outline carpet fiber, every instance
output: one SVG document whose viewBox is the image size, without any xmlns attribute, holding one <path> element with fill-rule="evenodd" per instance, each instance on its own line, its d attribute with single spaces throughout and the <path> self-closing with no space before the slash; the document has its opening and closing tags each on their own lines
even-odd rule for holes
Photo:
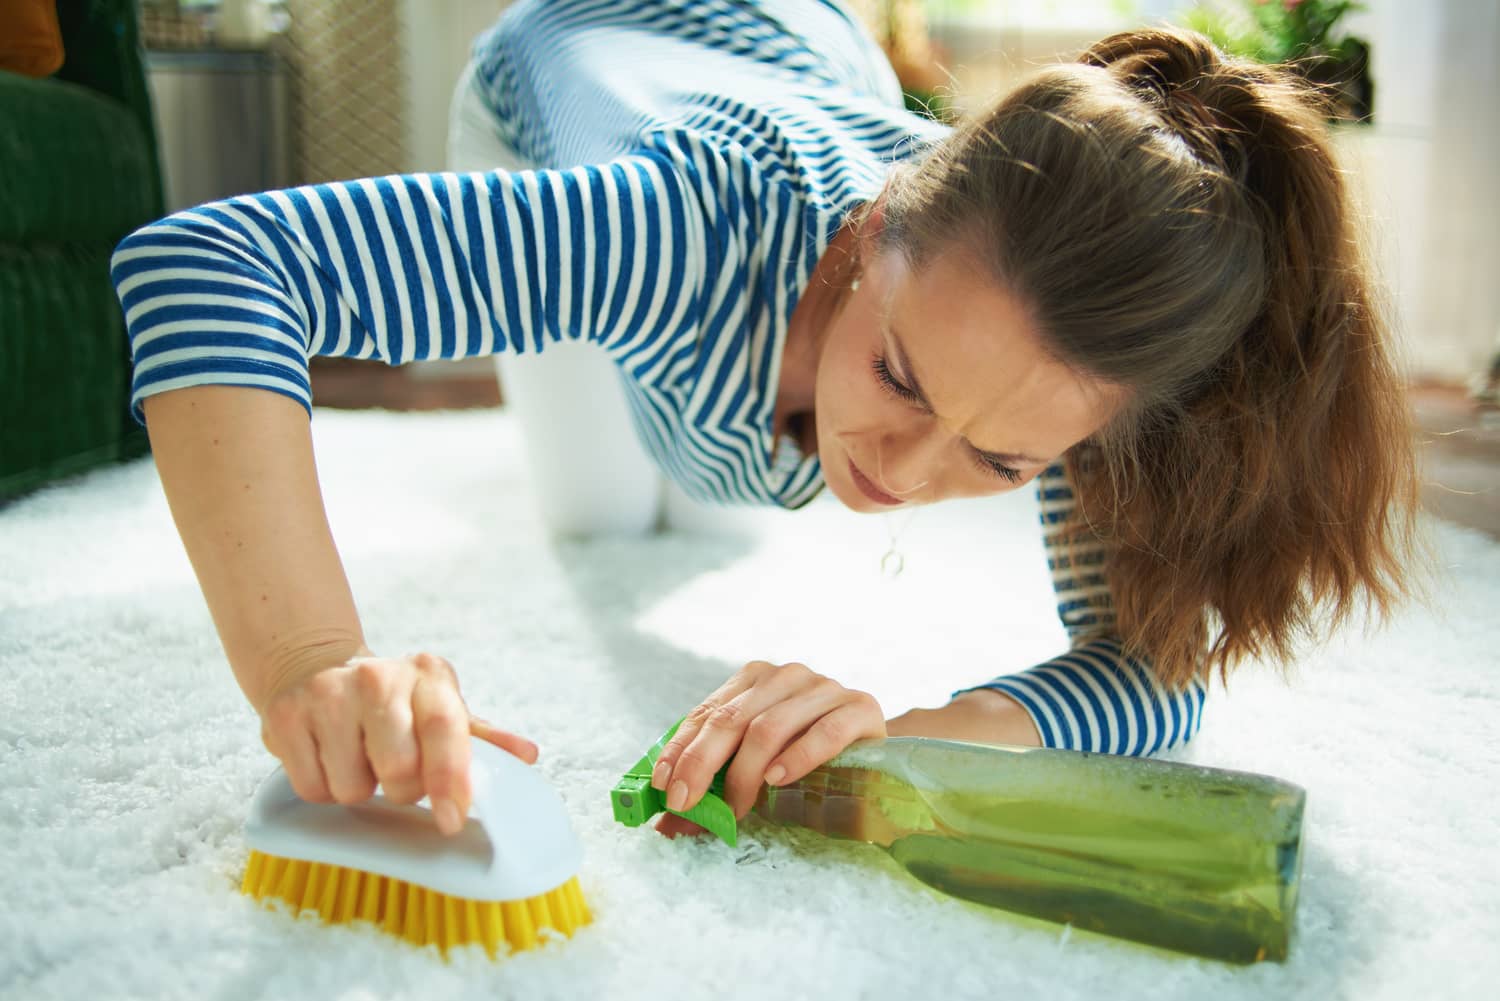
<svg viewBox="0 0 1500 1001">
<path fill-rule="evenodd" d="M 949 899 L 911 879 L 879 849 L 746 822 L 739 847 L 624 828 L 611 821 L 608 789 L 665 728 L 750 659 L 795 660 L 879 699 L 887 715 L 943 703 L 952 689 L 1039 661 L 1063 649 L 1038 536 L 1032 492 L 920 511 L 900 539 L 908 570 L 892 581 L 876 570 L 889 541 L 885 519 L 851 515 L 827 494 L 802 512 L 756 512 L 756 535 L 548 542 L 529 490 L 516 427 L 503 411 L 406 415 L 318 410 L 313 430 L 329 514 L 373 649 L 384 654 L 432 650 L 455 662 L 471 709 L 538 742 L 539 768 L 561 794 L 586 852 L 580 880 L 596 921 L 576 936 L 493 964 L 472 951 L 447 962 L 363 928 L 327 928 L 257 907 L 235 890 L 246 853 L 240 830 L 253 787 L 274 765 L 228 669 L 149 459 L 74 479 L 0 510 L 0 998 L 805 998 L 1339 998 L 1488 997 L 1500 974 L 1500 808 L 1494 794 L 1500 756 L 1500 547 L 1476 533 L 1427 520 L 1443 564 L 1432 607 L 1414 606 L 1383 632 L 1348 631 L 1301 659 L 1289 682 L 1251 665 L 1210 695 L 1203 732 L 1177 758 L 1284 777 L 1308 789 L 1301 902 L 1289 962 L 1242 968 L 1187 958 Z"/>
</svg>

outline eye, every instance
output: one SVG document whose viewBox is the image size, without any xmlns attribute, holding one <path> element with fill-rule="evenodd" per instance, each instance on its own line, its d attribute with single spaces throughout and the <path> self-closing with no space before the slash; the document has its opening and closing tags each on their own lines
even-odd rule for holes
<svg viewBox="0 0 1500 1001">
<path fill-rule="evenodd" d="M 976 464 L 984 471 L 1004 478 L 1013 484 L 1022 480 L 1022 474 L 1017 470 L 996 461 L 989 459 L 970 449 L 969 454 Z"/>
<path fill-rule="evenodd" d="M 923 406 L 921 399 L 913 390 L 896 379 L 890 370 L 885 356 L 877 354 L 872 357 L 872 365 L 878 381 L 887 392 L 917 406 Z M 984 472 L 1001 477 L 1012 483 L 1019 482 L 1023 477 L 1019 471 L 1003 464 L 989 459 L 969 448 L 968 453 L 977 466 Z"/>
<path fill-rule="evenodd" d="M 878 381 L 887 391 L 900 398 L 914 404 L 921 405 L 921 400 L 915 392 L 895 378 L 889 368 L 885 355 L 875 354 L 872 363 Z"/>
</svg>

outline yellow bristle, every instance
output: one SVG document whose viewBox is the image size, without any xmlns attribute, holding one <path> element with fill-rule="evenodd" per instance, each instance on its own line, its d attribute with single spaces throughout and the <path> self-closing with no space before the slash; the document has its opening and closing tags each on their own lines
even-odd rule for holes
<svg viewBox="0 0 1500 1001">
<path fill-rule="evenodd" d="M 241 892 L 259 897 L 259 881 L 265 865 L 266 856 L 261 853 L 252 851 L 248 860 L 244 877 L 241 884 Z"/>
<path fill-rule="evenodd" d="M 398 937 L 402 935 L 406 897 L 405 890 L 406 884 L 398 881 L 387 880 L 380 876 L 376 881 L 381 887 L 381 897 L 383 901 L 384 915 L 382 926 L 387 933 Z"/>
<path fill-rule="evenodd" d="M 347 923 L 356 919 L 359 913 L 360 895 L 367 881 L 362 873 L 355 871 L 340 872 L 340 878 L 333 881 L 336 903 L 331 911 L 322 912 L 331 915 L 330 920 L 334 923 Z"/>
<path fill-rule="evenodd" d="M 408 888 L 404 931 L 407 941 L 417 945 L 427 945 L 425 933 L 427 927 L 426 900 L 429 894 L 427 890 L 407 884 Z"/>
<path fill-rule="evenodd" d="M 319 902 L 321 898 L 323 885 L 330 880 L 331 866 L 314 863 L 309 866 L 309 871 L 298 910 L 319 910 Z"/>
<path fill-rule="evenodd" d="M 287 866 L 288 860 L 281 857 L 272 856 L 267 858 L 267 863 L 262 873 L 260 894 L 275 894 L 280 882 L 281 875 Z"/>
<path fill-rule="evenodd" d="M 484 943 L 487 951 L 494 956 L 501 942 L 506 940 L 499 906 L 492 903 L 481 903 L 478 907 L 481 929 L 481 939 Z"/>
<path fill-rule="evenodd" d="M 576 876 L 543 895 L 516 901 L 483 901 L 446 895 L 398 880 L 343 867 L 288 859 L 251 851 L 240 887 L 243 893 L 264 901 L 281 900 L 295 911 L 311 911 L 331 925 L 365 921 L 418 946 L 435 944 L 446 954 L 450 948 L 477 943 L 493 958 L 502 952 L 529 949 L 541 944 L 540 930 L 547 927 L 567 936 L 592 920 Z"/>
<path fill-rule="evenodd" d="M 536 946 L 536 934 L 526 906 L 526 901 L 506 901 L 500 903 L 502 929 L 506 940 L 512 943 L 520 943 L 519 948 L 530 948 Z"/>
<path fill-rule="evenodd" d="M 462 900 L 448 895 L 439 895 L 440 914 L 437 924 L 438 929 L 437 944 L 445 951 L 458 942 L 464 940 L 464 928 L 462 924 Z"/>
<path fill-rule="evenodd" d="M 296 907 L 300 905 L 303 888 L 306 882 L 308 863 L 300 860 L 290 860 L 283 869 L 275 892 L 278 897 Z"/>
</svg>

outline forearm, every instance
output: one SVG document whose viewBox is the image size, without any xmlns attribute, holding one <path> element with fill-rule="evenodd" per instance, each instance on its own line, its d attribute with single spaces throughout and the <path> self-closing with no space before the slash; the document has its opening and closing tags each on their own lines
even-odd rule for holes
<svg viewBox="0 0 1500 1001">
<path fill-rule="evenodd" d="M 922 736 L 979 743 L 1021 746 L 1042 746 L 1041 737 L 1027 712 L 1015 701 L 1002 693 L 989 689 L 964 692 L 943 707 L 936 709 L 915 709 L 887 721 L 888 736 Z"/>
<path fill-rule="evenodd" d="M 156 394 L 143 403 L 154 458 L 174 519 L 238 683 L 257 711 L 282 679 L 341 662 L 366 649 L 353 598 L 328 525 L 316 473 L 308 415 L 297 402 L 282 395 L 253 387 L 199 386 Z"/>
</svg>

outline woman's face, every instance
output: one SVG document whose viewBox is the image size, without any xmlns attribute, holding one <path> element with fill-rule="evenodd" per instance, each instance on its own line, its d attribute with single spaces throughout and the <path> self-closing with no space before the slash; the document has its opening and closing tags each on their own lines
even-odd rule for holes
<svg viewBox="0 0 1500 1001">
<path fill-rule="evenodd" d="M 846 506 L 862 513 L 890 510 L 899 505 L 996 494 L 1030 481 L 1070 448 L 1102 427 L 1122 398 L 1114 387 L 1078 375 L 1047 355 L 1021 301 L 992 282 L 967 254 L 954 250 L 937 256 L 922 270 L 914 273 L 898 251 L 882 251 L 867 263 L 859 288 L 852 290 L 827 329 L 819 357 L 815 389 L 818 450 L 827 485 Z"/>
</svg>

